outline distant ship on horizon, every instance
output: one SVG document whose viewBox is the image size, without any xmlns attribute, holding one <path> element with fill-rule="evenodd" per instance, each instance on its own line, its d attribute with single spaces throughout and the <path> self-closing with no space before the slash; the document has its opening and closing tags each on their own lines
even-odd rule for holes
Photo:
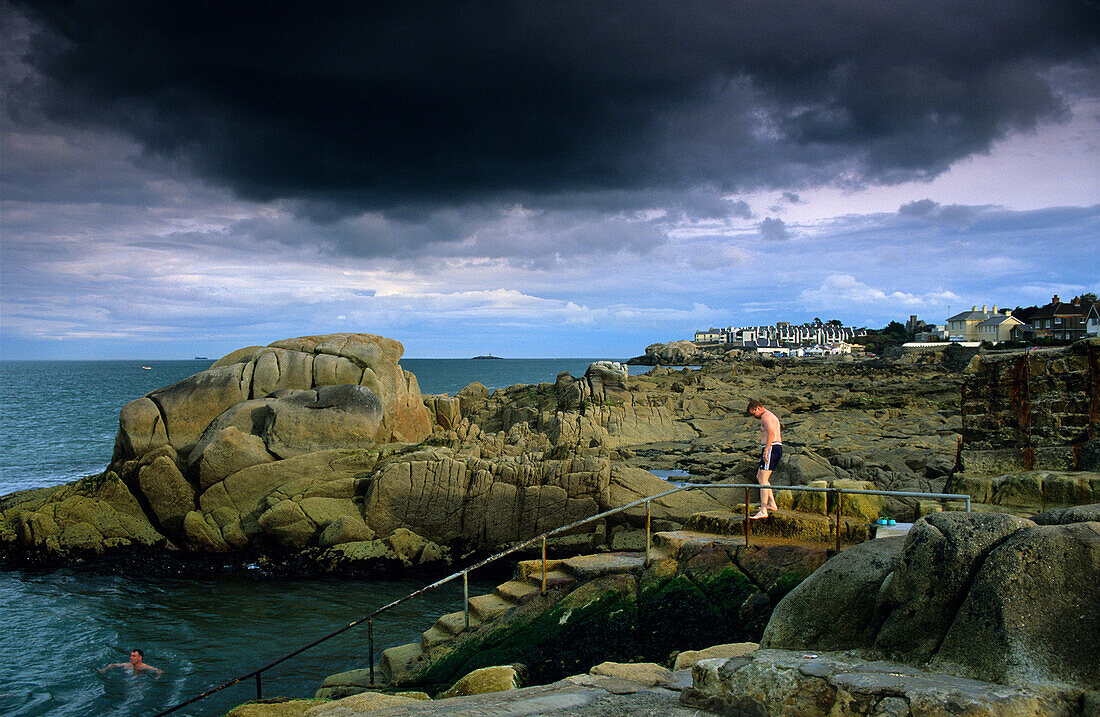
<svg viewBox="0 0 1100 717">
<path fill-rule="evenodd" d="M 196 356 L 195 355 L 194 360 L 211 360 L 207 357 L 203 356 Z"/>
</svg>

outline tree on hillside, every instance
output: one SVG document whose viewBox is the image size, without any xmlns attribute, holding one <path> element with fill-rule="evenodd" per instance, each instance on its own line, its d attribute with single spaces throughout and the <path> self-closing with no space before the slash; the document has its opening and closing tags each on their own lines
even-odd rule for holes
<svg viewBox="0 0 1100 717">
<path fill-rule="evenodd" d="M 878 330 L 868 329 L 866 336 L 854 338 L 853 342 L 863 345 L 867 352 L 880 355 L 888 348 L 899 346 L 912 338 L 909 333 L 902 324 L 896 321 L 892 321 L 885 328 Z"/>
</svg>

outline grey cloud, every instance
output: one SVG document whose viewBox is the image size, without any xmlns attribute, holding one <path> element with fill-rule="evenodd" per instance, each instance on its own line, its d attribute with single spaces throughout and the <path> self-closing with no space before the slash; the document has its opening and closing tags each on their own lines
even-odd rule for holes
<svg viewBox="0 0 1100 717">
<path fill-rule="evenodd" d="M 926 216 L 933 212 L 939 205 L 937 202 L 927 199 L 917 200 L 904 204 L 899 208 L 898 213 L 907 216 Z"/>
<path fill-rule="evenodd" d="M 725 193 L 754 188 L 838 183 L 897 182 L 934 175 L 1008 134 L 1066 116 L 1060 81 L 1074 91 L 1096 92 L 1099 14 L 1095 3 L 946 0 L 930 2 L 749 3 L 583 2 L 563 4 L 504 2 L 316 5 L 286 2 L 266 6 L 101 0 L 78 3 L 20 1 L 4 31 L 29 48 L 21 60 L 30 73 L 4 63 L 14 102 L 5 102 L 9 122 L 32 131 L 43 118 L 70 126 L 122 133 L 138 143 L 147 162 L 167 162 L 254 200 L 290 199 L 318 221 L 406 205 L 469 204 L 502 197 L 667 192 L 704 187 Z M 747 208 L 706 202 L 690 199 L 682 211 L 745 217 Z"/>
<path fill-rule="evenodd" d="M 758 226 L 759 232 L 762 237 L 767 240 L 777 241 L 788 240 L 790 236 L 785 223 L 781 219 L 769 217 L 763 220 Z"/>
<path fill-rule="evenodd" d="M 899 207 L 898 214 L 902 216 L 919 218 L 926 221 L 932 221 L 943 224 L 959 226 L 965 225 L 971 222 L 984 212 L 990 210 L 990 206 L 942 205 L 930 199 L 923 199 L 907 203 Z"/>
</svg>

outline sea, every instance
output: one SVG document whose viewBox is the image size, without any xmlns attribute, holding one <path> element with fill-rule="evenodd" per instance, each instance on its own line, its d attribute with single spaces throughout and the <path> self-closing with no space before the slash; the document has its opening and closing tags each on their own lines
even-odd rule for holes
<svg viewBox="0 0 1100 717">
<path fill-rule="evenodd" d="M 424 576 L 363 580 L 274 578 L 257 571 L 188 578 L 156 578 L 69 568 L 54 571 L 0 570 L 0 715 L 152 715 L 268 663 L 426 584 Z M 0 496 L 25 489 L 56 485 L 101 472 L 111 459 L 120 410 L 127 402 L 208 368 L 210 360 L 128 361 L 0 361 Z M 555 381 L 561 371 L 580 377 L 595 358 L 531 359 L 409 359 L 400 364 L 416 375 L 423 394 L 453 394 L 475 380 L 491 388 Z M 366 625 L 352 629 L 264 673 L 263 696 L 311 697 L 327 675 L 368 666 Z M 376 651 L 415 640 L 442 614 L 462 609 L 462 586 L 456 580 L 374 620 Z M 256 696 L 251 679 L 173 713 L 212 717 Z M 144 649 L 146 663 L 163 670 L 163 675 L 132 674 L 118 667 L 99 672 L 106 665 L 127 662 L 131 648 Z M 489 592 L 500 576 L 471 575 L 470 594 Z"/>
</svg>

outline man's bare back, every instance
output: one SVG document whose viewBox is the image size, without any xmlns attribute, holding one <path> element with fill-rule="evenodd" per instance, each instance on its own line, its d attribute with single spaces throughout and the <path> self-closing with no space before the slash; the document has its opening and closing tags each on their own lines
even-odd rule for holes
<svg viewBox="0 0 1100 717">
<path fill-rule="evenodd" d="M 776 415 L 765 408 L 762 413 L 758 416 L 761 422 L 760 427 L 761 434 L 760 438 L 761 446 L 766 447 L 776 443 L 782 443 L 781 430 L 780 423 Z"/>
</svg>

